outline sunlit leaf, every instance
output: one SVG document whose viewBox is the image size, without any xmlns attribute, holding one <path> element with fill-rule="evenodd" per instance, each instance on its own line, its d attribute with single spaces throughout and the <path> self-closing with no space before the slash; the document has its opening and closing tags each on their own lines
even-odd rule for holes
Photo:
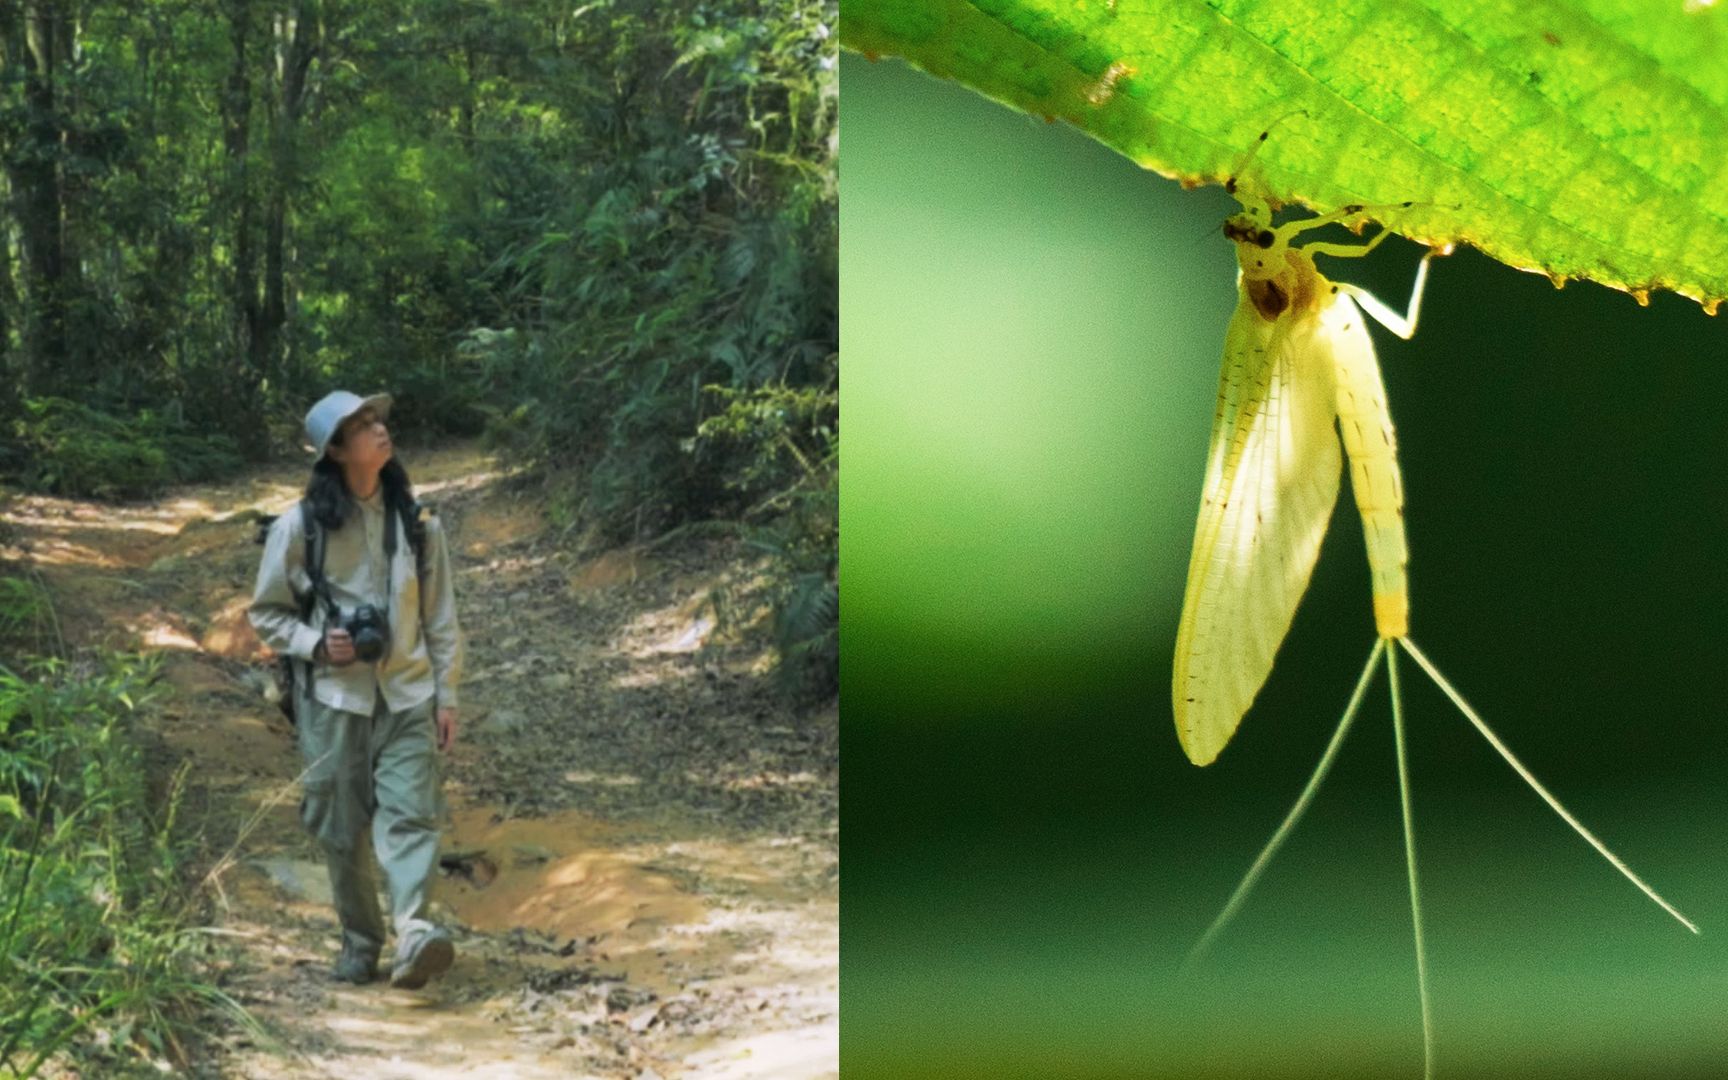
<svg viewBox="0 0 1728 1080">
<path fill-rule="evenodd" d="M 1715 5 L 1594 0 L 1577 3 L 1340 0 L 1274 3 L 1228 0 L 1148 4 L 1124 0 L 844 0 L 841 43 L 871 56 L 897 56 L 1035 116 L 1071 123 L 1145 167 L 1191 184 L 1224 179 L 1268 127 L 1273 131 L 1249 170 L 1273 197 L 1323 210 L 1355 204 L 1420 204 L 1373 217 L 1424 243 L 1470 243 L 1505 263 L 1562 279 L 1584 277 L 1643 297 L 1661 287 L 1700 300 L 1711 312 L 1728 293 L 1728 27 Z"/>
</svg>

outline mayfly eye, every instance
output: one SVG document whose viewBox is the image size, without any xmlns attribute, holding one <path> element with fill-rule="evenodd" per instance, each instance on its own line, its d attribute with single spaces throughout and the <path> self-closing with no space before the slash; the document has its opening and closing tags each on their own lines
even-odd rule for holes
<svg viewBox="0 0 1728 1080">
<path fill-rule="evenodd" d="M 1260 248 L 1270 248 L 1274 241 L 1274 234 L 1270 231 L 1263 230 L 1256 236 L 1255 241 Z"/>
</svg>

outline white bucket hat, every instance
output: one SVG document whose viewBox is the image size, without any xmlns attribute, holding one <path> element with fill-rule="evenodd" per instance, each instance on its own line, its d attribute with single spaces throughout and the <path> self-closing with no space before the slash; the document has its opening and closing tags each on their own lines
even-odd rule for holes
<svg viewBox="0 0 1728 1080">
<path fill-rule="evenodd" d="M 369 405 L 377 412 L 379 419 L 387 418 L 392 405 L 392 397 L 387 394 L 376 394 L 363 398 L 351 392 L 338 390 L 327 395 L 314 405 L 305 417 L 305 429 L 316 458 L 322 458 L 326 453 L 330 440 L 343 422 Z"/>
</svg>

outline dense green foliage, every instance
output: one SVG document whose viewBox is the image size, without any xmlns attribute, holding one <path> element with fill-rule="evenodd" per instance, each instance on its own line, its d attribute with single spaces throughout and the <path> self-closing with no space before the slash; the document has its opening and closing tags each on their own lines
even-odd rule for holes
<svg viewBox="0 0 1728 1080">
<path fill-rule="evenodd" d="M 771 561 L 769 600 L 772 607 L 774 637 L 781 656 L 781 675 L 794 690 L 819 696 L 838 689 L 838 464 L 837 393 L 834 388 L 763 388 L 745 393 L 712 386 L 711 392 L 727 404 L 724 411 L 702 422 L 696 442 L 699 452 L 733 460 L 731 488 L 737 494 L 770 493 L 742 511 L 745 534 Z"/>
<path fill-rule="evenodd" d="M 71 400 L 49 397 L 26 400 L 12 431 L 15 473 L 30 487 L 77 491 L 101 497 L 146 497 L 168 482 L 196 481 L 221 475 L 241 464 L 235 441 L 223 433 L 194 433 L 161 412 L 147 408 L 123 418 Z"/>
<path fill-rule="evenodd" d="M 495 428 L 501 440 L 540 459 L 580 461 L 592 467 L 569 510 L 620 533 L 711 514 L 728 505 L 729 462 L 692 452 L 688 440 L 716 404 L 702 388 L 832 387 L 837 365 L 836 194 L 832 155 L 836 105 L 832 47 L 819 4 L 790 4 L 772 21 L 746 5 L 702 4 L 690 10 L 656 9 L 651 21 L 615 22 L 617 67 L 605 82 L 581 74 L 559 88 L 566 114 L 582 129 L 607 132 L 606 141 L 570 171 L 543 158 L 522 161 L 533 173 L 518 178 L 531 192 L 565 187 L 571 196 L 533 204 L 531 228 L 487 268 L 485 280 L 501 304 L 499 323 L 471 333 L 461 353 L 488 383 L 514 388 L 514 407 Z"/>
<path fill-rule="evenodd" d="M 39 660 L 17 671 L 0 665 L 0 898 L 0 1074 L 30 1076 L 55 1054 L 74 1048 L 103 1076 L 137 1059 L 185 1060 L 179 1038 L 201 1004 L 235 1005 L 197 976 L 204 939 L 190 928 L 197 920 L 182 879 L 189 848 L 174 820 L 184 773 L 177 774 L 161 792 L 149 790 L 131 719 L 150 702 L 157 665 L 146 658 L 114 656 L 78 665 Z"/>
<path fill-rule="evenodd" d="M 118 4 L 34 0 L 0 6 L 0 474 L 41 490 L 138 498 L 295 444 L 306 406 L 332 386 L 397 395 L 397 426 L 423 436 L 481 433 L 552 480 L 558 517 L 600 541 L 636 540 L 689 521 L 728 520 L 777 493 L 746 439 L 715 453 L 696 433 L 733 393 L 829 393 L 828 428 L 837 427 L 836 0 L 557 3 L 548 0 L 131 0 Z"/>
</svg>

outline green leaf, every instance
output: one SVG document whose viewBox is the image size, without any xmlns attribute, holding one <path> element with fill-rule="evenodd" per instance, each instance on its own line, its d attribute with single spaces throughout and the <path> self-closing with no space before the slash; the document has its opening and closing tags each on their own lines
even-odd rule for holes
<svg viewBox="0 0 1728 1080">
<path fill-rule="evenodd" d="M 1339 0 L 1192 0 L 1151 5 L 1119 0 L 844 0 L 841 43 L 870 56 L 897 56 L 1033 115 L 1067 121 L 1145 167 L 1192 185 L 1227 178 L 1268 128 L 1270 132 L 1248 173 L 1267 196 L 1325 211 L 1352 204 L 1420 204 L 1374 216 L 1421 243 L 1467 243 L 1508 264 L 1564 280 L 1584 277 L 1631 293 L 1642 303 L 1651 289 L 1666 288 L 1700 301 L 1711 314 L 1728 292 L 1728 15 L 1704 5 L 1593 0 L 1578 3 Z"/>
<path fill-rule="evenodd" d="M 23 816 L 22 807 L 18 797 L 10 795 L 0 795 L 0 814 L 21 820 Z"/>
</svg>

